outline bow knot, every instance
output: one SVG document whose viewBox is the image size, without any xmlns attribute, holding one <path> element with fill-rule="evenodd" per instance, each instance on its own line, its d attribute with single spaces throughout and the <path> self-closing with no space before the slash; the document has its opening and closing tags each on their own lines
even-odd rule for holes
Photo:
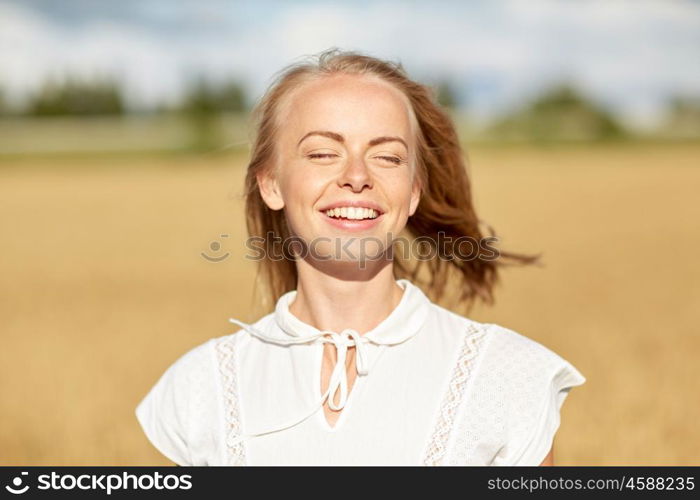
<svg viewBox="0 0 700 500">
<path fill-rule="evenodd" d="M 300 344 L 317 340 L 323 343 L 331 343 L 336 347 L 337 360 L 330 377 L 327 391 L 323 396 L 323 400 L 328 399 L 329 407 L 334 410 L 341 410 L 345 406 L 347 399 L 347 375 L 345 367 L 348 347 L 356 346 L 356 368 L 358 375 L 364 376 L 368 374 L 368 359 L 366 350 L 369 339 L 365 338 L 356 330 L 349 328 L 343 330 L 339 333 L 327 330 L 320 331 L 315 335 L 308 337 L 289 338 L 284 340 L 272 337 L 245 323 L 230 317 L 229 322 L 237 324 L 253 335 L 263 340 L 285 345 Z M 339 391 L 339 403 L 335 404 L 335 396 Z"/>
<path fill-rule="evenodd" d="M 321 331 L 324 336 L 320 338 L 323 343 L 330 343 L 334 345 L 336 349 L 337 359 L 329 380 L 327 395 L 329 407 L 334 410 L 339 410 L 343 409 L 347 401 L 348 391 L 348 383 L 346 369 L 346 363 L 348 347 L 356 346 L 356 368 L 358 375 L 366 375 L 368 372 L 366 352 L 366 343 L 360 334 L 355 329 L 345 329 L 339 333 L 328 331 Z M 337 405 L 335 402 L 335 397 L 339 392 L 339 399 Z"/>
</svg>

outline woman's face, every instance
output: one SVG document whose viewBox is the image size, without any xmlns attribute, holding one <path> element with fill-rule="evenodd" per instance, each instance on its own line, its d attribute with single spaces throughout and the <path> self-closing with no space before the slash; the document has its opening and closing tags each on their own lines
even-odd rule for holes
<svg viewBox="0 0 700 500">
<path fill-rule="evenodd" d="M 334 75 L 306 83 L 293 93 L 281 117 L 281 129 L 277 139 L 276 178 L 258 178 L 262 196 L 269 207 L 274 210 L 283 208 L 291 232 L 305 241 L 313 255 L 347 261 L 371 260 L 383 254 L 417 208 L 420 192 L 412 160 L 416 147 L 409 119 L 409 108 L 400 91 L 375 78 L 352 75 Z"/>
</svg>

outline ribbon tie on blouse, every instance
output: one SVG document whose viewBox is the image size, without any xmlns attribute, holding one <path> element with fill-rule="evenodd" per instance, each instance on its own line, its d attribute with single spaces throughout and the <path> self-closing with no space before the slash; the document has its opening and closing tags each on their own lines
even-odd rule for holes
<svg viewBox="0 0 700 500">
<path fill-rule="evenodd" d="M 321 337 L 321 341 L 325 343 L 331 343 L 336 347 L 337 360 L 329 380 L 328 393 L 328 404 L 331 409 L 338 410 L 343 409 L 347 400 L 348 386 L 347 375 L 345 367 L 348 347 L 356 346 L 356 368 L 358 375 L 366 375 L 368 371 L 366 364 L 365 342 L 357 331 L 352 329 L 345 329 L 339 334 L 332 332 L 324 332 L 332 336 L 331 338 Z M 335 396 L 339 389 L 340 393 L 338 406 L 334 403 Z"/>
<path fill-rule="evenodd" d="M 397 283 L 404 291 L 401 301 L 391 314 L 381 324 L 371 331 L 361 336 L 355 329 L 345 329 L 340 332 L 320 331 L 300 321 L 289 313 L 289 304 L 295 297 L 296 291 L 288 292 L 278 300 L 276 308 L 276 326 L 283 331 L 284 335 L 268 334 L 253 326 L 232 318 L 229 321 L 240 326 L 251 335 L 265 342 L 286 346 L 317 342 L 334 344 L 337 355 L 337 360 L 329 379 L 328 388 L 308 412 L 274 428 L 255 432 L 244 432 L 228 439 L 228 445 L 233 446 L 248 438 L 274 433 L 290 428 L 301 423 L 316 413 L 327 399 L 330 408 L 337 411 L 345 407 L 348 395 L 348 385 L 346 369 L 347 349 L 354 345 L 356 349 L 356 369 L 359 376 L 368 376 L 370 365 L 368 349 L 369 343 L 382 347 L 403 343 L 417 333 L 425 321 L 428 314 L 430 301 L 419 288 L 406 279 L 398 279 Z M 338 404 L 334 401 L 338 395 Z"/>
<path fill-rule="evenodd" d="M 347 348 L 356 346 L 356 368 L 358 375 L 368 375 L 366 345 L 369 340 L 363 337 L 354 329 L 345 329 L 339 333 L 327 330 L 321 330 L 317 334 L 303 337 L 292 337 L 284 338 L 272 337 L 246 323 L 230 317 L 229 321 L 242 327 L 252 335 L 264 341 L 284 345 L 293 345 L 313 342 L 318 340 L 323 343 L 332 343 L 336 349 L 337 359 L 329 380 L 328 388 L 322 397 L 320 405 L 327 399 L 329 407 L 334 410 L 342 410 L 347 402 L 348 390 L 348 383 L 346 369 Z M 339 403 L 335 404 L 335 396 L 339 392 Z"/>
</svg>

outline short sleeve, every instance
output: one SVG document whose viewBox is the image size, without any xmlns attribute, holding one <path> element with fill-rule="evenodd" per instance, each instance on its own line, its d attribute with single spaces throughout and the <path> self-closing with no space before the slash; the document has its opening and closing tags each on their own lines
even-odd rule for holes
<svg viewBox="0 0 700 500">
<path fill-rule="evenodd" d="M 189 465 L 187 442 L 185 431 L 186 425 L 184 410 L 177 395 L 176 372 L 177 367 L 174 365 L 169 367 L 138 405 L 135 412 L 138 420 L 145 434 L 151 443 L 165 456 L 170 460 L 179 465 Z"/>
<path fill-rule="evenodd" d="M 548 454 L 552 446 L 555 435 L 560 425 L 560 412 L 563 404 L 572 388 L 583 384 L 586 380 L 580 372 L 568 362 L 560 358 L 561 362 L 545 377 L 542 391 L 536 391 L 539 395 L 535 408 L 540 407 L 533 414 L 532 424 L 524 426 L 522 434 L 514 437 L 514 442 L 511 448 L 513 452 L 507 461 L 510 465 L 539 466 Z"/>
<path fill-rule="evenodd" d="M 478 463 L 501 466 L 539 466 L 547 455 L 553 444 L 555 435 L 560 425 L 560 411 L 572 388 L 583 384 L 587 380 L 571 363 L 542 344 L 511 329 L 495 324 L 488 324 L 489 340 L 482 354 L 482 359 L 476 378 L 472 406 L 481 418 L 473 419 L 476 423 L 467 428 L 467 437 L 470 445 L 466 453 L 479 457 Z"/>
<path fill-rule="evenodd" d="M 223 452 L 221 435 L 223 431 L 223 413 L 220 404 L 220 391 L 219 368 L 216 347 L 219 339 L 210 339 L 186 352 L 169 367 L 165 371 L 135 409 L 137 419 L 150 442 L 168 459 L 181 466 L 193 466 L 216 465 L 222 462 Z"/>
</svg>

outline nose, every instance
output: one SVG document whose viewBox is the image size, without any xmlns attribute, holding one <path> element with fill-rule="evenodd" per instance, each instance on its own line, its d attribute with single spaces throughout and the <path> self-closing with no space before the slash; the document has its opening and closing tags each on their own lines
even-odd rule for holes
<svg viewBox="0 0 700 500">
<path fill-rule="evenodd" d="M 371 188 L 373 183 L 371 173 L 365 161 L 360 157 L 350 157 L 338 180 L 340 187 L 350 186 L 353 191 L 361 192 L 366 187 Z"/>
</svg>

